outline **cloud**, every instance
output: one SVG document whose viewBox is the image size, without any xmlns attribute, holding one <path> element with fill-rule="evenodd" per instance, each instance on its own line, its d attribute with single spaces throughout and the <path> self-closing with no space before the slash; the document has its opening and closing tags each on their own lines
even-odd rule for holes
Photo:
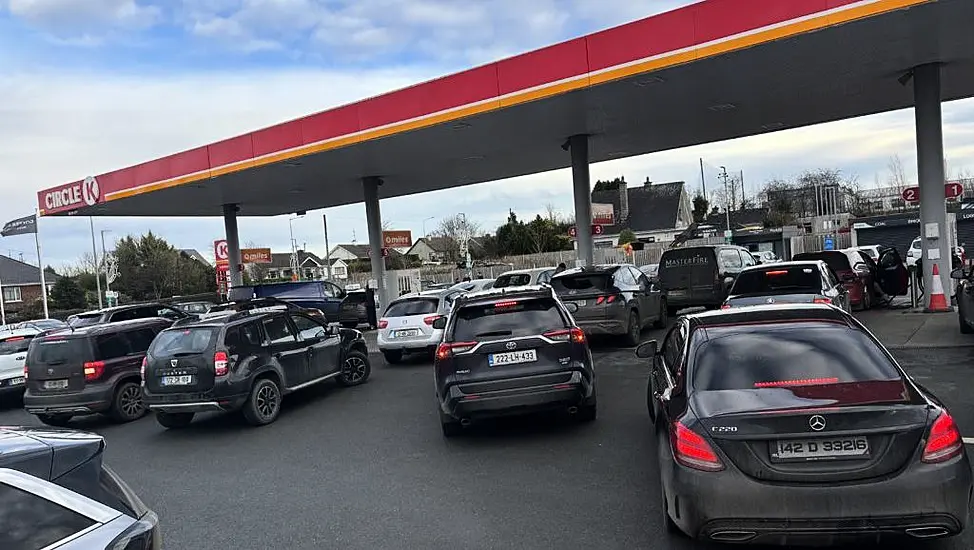
<svg viewBox="0 0 974 550">
<path fill-rule="evenodd" d="M 95 40 L 90 33 L 97 31 L 106 31 L 112 29 L 139 29 L 151 26 L 159 22 L 162 12 L 161 8 L 131 0 L 7 0 L 7 9 L 11 15 L 38 29 L 50 32 L 56 37 L 70 42 L 80 37 L 85 37 L 84 42 L 89 43 Z"/>
</svg>

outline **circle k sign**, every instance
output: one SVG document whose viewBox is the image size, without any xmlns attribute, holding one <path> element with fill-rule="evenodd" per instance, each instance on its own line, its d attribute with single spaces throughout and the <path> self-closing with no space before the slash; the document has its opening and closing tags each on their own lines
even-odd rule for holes
<svg viewBox="0 0 974 550">
<path fill-rule="evenodd" d="M 95 177 L 91 176 L 85 178 L 82 184 L 82 198 L 85 204 L 89 206 L 95 205 L 98 201 L 100 197 L 100 187 Z"/>
<path fill-rule="evenodd" d="M 229 256 L 228 245 L 226 240 L 218 240 L 214 242 L 214 254 L 217 262 L 226 262 L 229 260 Z"/>
</svg>

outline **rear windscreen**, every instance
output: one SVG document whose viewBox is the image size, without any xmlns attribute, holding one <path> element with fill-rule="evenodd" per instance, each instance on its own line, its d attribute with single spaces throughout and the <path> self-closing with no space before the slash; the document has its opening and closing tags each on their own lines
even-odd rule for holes
<svg viewBox="0 0 974 550">
<path fill-rule="evenodd" d="M 160 333 L 153 341 L 149 349 L 149 354 L 157 357 L 190 354 L 198 354 L 207 350 L 216 339 L 219 329 L 212 327 L 194 327 L 192 328 L 167 330 Z"/>
<path fill-rule="evenodd" d="M 565 329 L 566 321 L 562 316 L 555 301 L 550 298 L 515 300 L 477 305 L 466 306 L 457 311 L 453 334 L 453 341 L 460 342 L 482 341 L 486 339 L 537 335 L 553 330 Z"/>
<path fill-rule="evenodd" d="M 436 313 L 438 308 L 439 300 L 435 298 L 418 298 L 395 302 L 391 304 L 385 313 L 384 317 L 404 317 Z"/>
<path fill-rule="evenodd" d="M 190 303 L 186 304 L 182 304 L 175 306 L 184 312 L 189 313 L 196 314 L 203 313 L 207 313 L 210 307 L 210 304 L 204 303 Z"/>
<path fill-rule="evenodd" d="M 878 345 L 862 332 L 836 324 L 809 322 L 773 324 L 752 324 L 729 327 L 719 327 L 698 330 L 691 345 L 693 352 L 690 366 L 693 385 L 696 391 L 738 390 L 836 384 L 856 382 L 900 380 L 900 374 Z M 706 339 L 697 348 L 696 343 L 704 332 Z"/>
<path fill-rule="evenodd" d="M 845 253 L 836 251 L 836 252 L 801 253 L 794 256 L 792 260 L 799 261 L 822 260 L 836 273 L 843 271 L 851 270 L 851 266 L 848 257 Z"/>
<path fill-rule="evenodd" d="M 612 283 L 610 275 L 606 274 L 572 274 L 557 277 L 552 279 L 551 285 L 557 293 L 561 294 L 567 291 L 601 291 L 609 289 Z"/>
<path fill-rule="evenodd" d="M 767 269 L 749 270 L 742 272 L 735 281 L 731 294 L 739 295 L 746 294 L 759 294 L 779 292 L 798 293 L 822 293 L 821 275 L 816 267 L 799 267 L 777 268 L 772 267 Z"/>
<path fill-rule="evenodd" d="M 531 284 L 531 278 L 530 274 L 523 273 L 521 274 L 505 274 L 498 277 L 494 283 L 494 288 L 500 288 L 518 286 L 526 286 Z"/>
<path fill-rule="evenodd" d="M 0 355 L 7 355 L 26 352 L 28 349 L 32 336 L 18 336 L 14 337 L 10 337 L 0 341 Z"/>
<path fill-rule="evenodd" d="M 83 338 L 49 339 L 37 339 L 29 349 L 27 364 L 32 366 L 39 365 L 58 365 L 68 363 L 80 363 L 90 359 L 91 349 L 87 339 Z"/>
<path fill-rule="evenodd" d="M 658 269 L 658 277 L 664 288 L 684 288 L 691 285 L 704 285 L 713 284 L 717 268 L 714 250 L 710 248 L 689 248 L 685 249 L 668 250 L 662 255 Z"/>
<path fill-rule="evenodd" d="M 80 315 L 71 319 L 69 323 L 70 326 L 75 328 L 94 325 L 99 324 L 103 315 L 99 314 L 89 315 Z"/>
</svg>

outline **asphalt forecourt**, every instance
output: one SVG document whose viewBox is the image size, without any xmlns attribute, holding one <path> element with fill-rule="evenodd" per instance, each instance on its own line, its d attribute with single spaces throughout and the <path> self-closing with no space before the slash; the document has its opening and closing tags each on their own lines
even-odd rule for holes
<svg viewBox="0 0 974 550">
<path fill-rule="evenodd" d="M 647 367 L 629 350 L 597 347 L 594 352 L 599 371 L 600 417 L 592 424 L 578 424 L 557 415 L 484 424 L 459 439 L 443 439 L 435 411 L 430 364 L 419 358 L 391 367 L 373 354 L 375 369 L 368 384 L 340 391 L 328 384 L 290 396 L 277 423 L 261 428 L 248 428 L 237 416 L 205 414 L 185 430 L 166 431 L 149 417 L 121 426 L 96 417 L 72 421 L 72 427 L 95 431 L 107 437 L 107 460 L 161 517 L 165 547 L 205 549 L 340 548 L 632 548 L 715 549 L 719 546 L 667 538 L 661 519 L 654 444 L 645 404 Z M 974 347 L 893 351 L 911 375 L 943 399 L 966 436 L 974 436 L 974 399 L 970 369 Z M 0 425 L 40 425 L 9 399 L 0 411 Z M 936 547 L 954 550 L 974 548 L 974 533 L 970 532 Z M 918 543 L 907 541 L 901 548 L 916 548 Z M 897 547 L 859 545 L 864 549 Z"/>
</svg>

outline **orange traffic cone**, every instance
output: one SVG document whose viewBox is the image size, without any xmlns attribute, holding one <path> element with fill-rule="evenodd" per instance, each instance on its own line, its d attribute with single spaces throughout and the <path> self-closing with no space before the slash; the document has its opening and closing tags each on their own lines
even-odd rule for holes
<svg viewBox="0 0 974 550">
<path fill-rule="evenodd" d="M 930 302 L 926 311 L 931 312 L 945 312 L 952 311 L 952 308 L 948 305 L 939 271 L 938 263 L 933 265 L 933 280 L 931 284 Z"/>
</svg>

